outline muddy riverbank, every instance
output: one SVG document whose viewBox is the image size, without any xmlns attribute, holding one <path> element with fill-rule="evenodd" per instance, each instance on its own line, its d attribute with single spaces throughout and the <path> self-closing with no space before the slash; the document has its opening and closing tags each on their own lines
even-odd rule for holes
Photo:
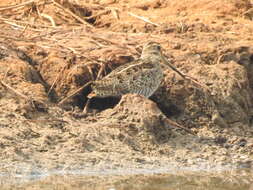
<svg viewBox="0 0 253 190">
<path fill-rule="evenodd" d="M 252 97 L 253 43 L 252 2 L 243 0 L 229 1 L 225 4 L 221 1 L 199 0 L 195 2 L 185 1 L 184 5 L 175 1 L 130 1 L 97 1 L 91 2 L 73 1 L 45 1 L 23 4 L 11 1 L 1 2 L 0 57 L 0 176 L 7 176 L 52 173 L 59 171 L 87 171 L 91 172 L 102 171 L 171 170 L 196 169 L 206 171 L 247 168 L 251 170 L 253 155 L 253 135 L 252 118 L 253 114 Z M 161 43 L 164 55 L 181 71 L 206 85 L 208 89 L 203 89 L 182 78 L 172 70 L 164 69 L 164 80 L 159 89 L 149 100 L 139 96 L 130 94 L 119 99 L 96 99 L 92 101 L 91 107 L 94 111 L 87 116 L 82 116 L 82 110 L 87 100 L 86 96 L 90 91 L 89 86 L 72 96 L 70 95 L 89 81 L 94 80 L 107 74 L 116 67 L 139 57 L 142 45 L 148 41 L 155 41 Z M 166 117 L 193 131 L 195 136 L 166 124 Z M 57 104 L 66 97 L 70 97 L 61 105 Z"/>
</svg>

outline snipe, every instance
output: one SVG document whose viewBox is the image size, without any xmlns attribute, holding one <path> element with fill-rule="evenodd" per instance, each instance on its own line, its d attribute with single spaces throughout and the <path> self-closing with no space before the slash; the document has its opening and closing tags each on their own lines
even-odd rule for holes
<svg viewBox="0 0 253 190">
<path fill-rule="evenodd" d="M 89 104 L 92 97 L 119 97 L 123 95 L 128 93 L 137 94 L 144 96 L 148 98 L 157 90 L 161 83 L 163 79 L 163 70 L 160 63 L 162 62 L 176 72 L 185 79 L 190 80 L 197 85 L 202 87 L 203 85 L 197 81 L 193 78 L 186 75 L 182 73 L 178 70 L 169 62 L 166 59 L 162 54 L 160 44 L 155 42 L 150 42 L 145 44 L 143 48 L 142 53 L 140 58 L 136 60 L 118 67 L 109 74 L 100 80 L 94 81 L 89 82 L 69 96 L 63 99 L 59 104 L 62 104 L 68 98 L 73 96 L 82 90 L 86 87 L 91 84 L 92 92 L 88 96 L 88 100 L 84 109 L 83 112 L 87 114 Z M 189 133 L 194 134 L 192 131 L 172 121 L 167 118 L 166 121 L 169 125 L 179 128 L 183 129 Z"/>
<path fill-rule="evenodd" d="M 119 97 L 125 94 L 131 93 L 138 94 L 142 95 L 148 98 L 157 90 L 163 78 L 163 73 L 160 62 L 163 61 L 160 44 L 155 42 L 150 42 L 145 44 L 143 48 L 142 53 L 140 58 L 136 60 L 118 67 L 109 74 L 100 80 L 91 82 L 92 92 L 88 96 L 88 101 L 83 111 L 86 112 L 89 105 L 89 99 L 93 97 Z"/>
<path fill-rule="evenodd" d="M 149 97 L 156 91 L 160 84 L 163 78 L 163 74 L 162 69 L 160 64 L 161 60 L 161 48 L 159 44 L 154 42 L 148 42 L 144 47 L 140 58 L 134 61 L 118 67 L 109 74 L 100 80 L 92 82 L 91 86 L 93 91 L 88 97 L 90 98 L 94 96 L 99 97 L 118 97 L 124 94 L 131 93 L 139 94 L 144 96 Z"/>
</svg>

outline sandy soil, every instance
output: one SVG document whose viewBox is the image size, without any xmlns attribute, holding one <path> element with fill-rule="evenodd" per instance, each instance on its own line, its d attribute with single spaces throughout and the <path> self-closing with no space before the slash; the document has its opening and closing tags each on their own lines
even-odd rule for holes
<svg viewBox="0 0 253 190">
<path fill-rule="evenodd" d="M 140 1 L 125 0 L 120 2 L 111 0 L 91 1 L 80 1 L 58 1 L 57 5 L 49 1 L 43 1 L 14 8 L 6 7 L 1 12 L 0 23 L 1 27 L 0 36 L 0 160 L 0 175 L 40 175 L 46 172 L 60 171 L 64 172 L 81 170 L 98 174 L 102 171 L 109 172 L 116 171 L 124 175 L 125 171 L 154 170 L 183 170 L 187 169 L 214 170 L 229 168 L 251 168 L 253 155 L 252 99 L 253 75 L 253 36 L 253 9 L 252 2 L 245 0 L 210 1 L 204 0 L 179 2 L 158 0 Z M 126 95 L 121 100 L 109 99 L 94 99 L 91 106 L 94 112 L 86 117 L 82 117 L 82 109 L 85 105 L 90 88 L 86 88 L 61 105 L 57 105 L 59 101 L 70 95 L 84 84 L 100 75 L 105 75 L 118 66 L 134 59 L 139 56 L 142 45 L 148 41 L 156 41 L 161 43 L 163 52 L 178 69 L 208 86 L 209 91 L 204 90 L 183 79 L 171 70 L 164 69 L 164 80 L 160 88 L 149 100 L 136 95 Z M 196 136 L 164 124 L 167 117 L 195 132 Z M 7 6 L 22 3 L 19 1 L 1 1 L 0 6 Z M 149 21 L 138 18 L 134 15 L 145 17 Z M 67 9 L 75 13 L 75 19 Z"/>
</svg>

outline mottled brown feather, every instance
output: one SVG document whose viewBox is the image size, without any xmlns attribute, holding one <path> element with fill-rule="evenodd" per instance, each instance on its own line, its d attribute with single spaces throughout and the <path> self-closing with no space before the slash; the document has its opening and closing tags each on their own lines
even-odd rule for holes
<svg viewBox="0 0 253 190">
<path fill-rule="evenodd" d="M 93 96 L 102 97 L 115 96 L 115 97 L 123 95 L 123 94 L 132 93 L 140 94 L 147 97 L 151 96 L 154 92 L 159 86 L 161 82 L 163 77 L 162 70 L 160 64 L 161 58 L 160 45 L 152 42 L 148 44 L 143 48 L 142 56 L 138 59 L 134 61 L 118 67 L 109 74 L 100 80 L 93 82 L 91 86 L 93 90 L 91 94 L 87 97 L 95 97 Z"/>
</svg>

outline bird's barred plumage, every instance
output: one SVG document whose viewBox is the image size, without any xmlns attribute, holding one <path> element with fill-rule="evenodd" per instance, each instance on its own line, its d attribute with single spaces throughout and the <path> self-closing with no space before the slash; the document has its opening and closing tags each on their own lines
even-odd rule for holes
<svg viewBox="0 0 253 190">
<path fill-rule="evenodd" d="M 140 58 L 136 60 L 118 67 L 109 74 L 100 80 L 92 82 L 92 92 L 89 97 L 97 96 L 95 97 L 108 97 L 112 96 L 114 97 L 118 97 L 124 94 L 131 93 L 139 94 L 144 96 L 149 97 L 156 91 L 160 84 L 163 78 L 163 74 L 160 63 L 161 61 L 161 53 L 160 49 L 161 49 L 159 44 L 154 42 L 149 42 L 148 44 L 144 45 L 142 53 Z"/>
</svg>

